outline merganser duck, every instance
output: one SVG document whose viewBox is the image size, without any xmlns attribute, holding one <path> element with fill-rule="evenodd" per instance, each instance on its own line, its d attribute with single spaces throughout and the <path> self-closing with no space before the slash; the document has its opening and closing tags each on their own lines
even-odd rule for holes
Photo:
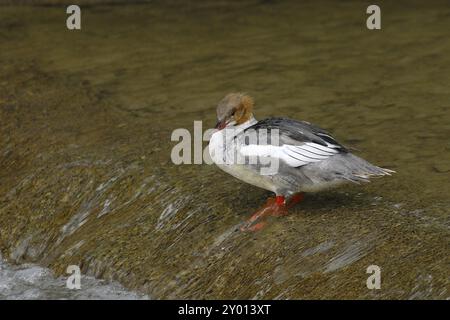
<svg viewBox="0 0 450 320">
<path fill-rule="evenodd" d="M 253 100 L 250 96 L 240 93 L 230 93 L 221 100 L 217 107 L 217 120 L 216 131 L 212 134 L 209 145 L 209 151 L 212 161 L 222 170 L 243 181 L 261 188 L 274 192 L 277 197 L 268 199 L 266 204 L 252 215 L 250 219 L 241 227 L 241 231 L 256 231 L 261 229 L 265 223 L 262 219 L 268 216 L 281 216 L 287 214 L 288 209 L 303 199 L 304 192 L 314 192 L 334 187 L 346 182 L 368 182 L 370 177 L 389 175 L 395 171 L 373 165 L 363 159 L 352 154 L 348 149 L 338 142 L 326 131 L 306 121 L 299 121 L 286 118 L 269 118 L 258 122 L 253 115 Z M 276 170 L 268 170 L 273 163 Z"/>
</svg>

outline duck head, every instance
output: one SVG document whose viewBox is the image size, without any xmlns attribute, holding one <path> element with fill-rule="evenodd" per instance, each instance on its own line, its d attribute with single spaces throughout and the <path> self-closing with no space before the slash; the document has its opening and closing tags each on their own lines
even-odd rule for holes
<svg viewBox="0 0 450 320">
<path fill-rule="evenodd" d="M 254 105 L 253 100 L 250 96 L 240 93 L 230 93 L 223 98 L 219 103 L 217 107 L 217 120 L 216 129 L 221 130 L 227 127 L 239 125 L 244 123 L 251 119 L 253 116 L 252 110 Z"/>
</svg>

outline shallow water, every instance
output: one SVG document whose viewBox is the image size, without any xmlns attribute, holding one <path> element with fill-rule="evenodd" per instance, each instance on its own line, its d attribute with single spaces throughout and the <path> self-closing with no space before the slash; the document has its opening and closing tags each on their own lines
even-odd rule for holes
<svg viewBox="0 0 450 320">
<path fill-rule="evenodd" d="M 0 259 L 0 299 L 21 300 L 67 299 L 74 300 L 78 299 L 80 300 L 95 299 L 100 300 L 104 299 L 109 300 L 126 300 L 147 299 L 147 296 L 127 291 L 119 284 L 115 282 L 109 282 L 82 275 L 80 282 L 81 282 L 80 289 L 68 289 L 66 285 L 67 278 L 54 276 L 51 270 L 32 264 L 23 264 L 19 266 L 11 266 Z"/>
<path fill-rule="evenodd" d="M 119 282 L 156 298 L 449 298 L 449 273 L 450 111 L 450 8 L 446 2 L 382 2 L 382 31 L 370 31 L 365 28 L 365 7 L 357 2 L 312 2 L 242 1 L 230 3 L 214 2 L 208 4 L 173 2 L 118 6 L 92 6 L 82 9 L 82 31 L 67 31 L 64 7 L 1 7 L 0 18 L 0 247 L 5 257 L 16 263 L 35 262 L 63 275 L 68 264 L 79 264 L 84 274 Z M 256 99 L 255 117 L 284 116 L 311 121 L 329 130 L 344 144 L 357 148 L 357 154 L 380 166 L 396 170 L 398 174 L 361 186 L 348 186 L 328 192 L 311 195 L 287 217 L 273 220 L 262 232 L 251 234 L 238 232 L 239 224 L 270 195 L 266 192 L 241 183 L 210 165 L 173 165 L 170 159 L 172 130 L 183 127 L 193 132 L 193 120 L 203 120 L 204 130 L 215 123 L 215 104 L 229 91 L 246 91 Z M 374 263 L 382 269 L 382 290 L 368 290 L 366 268 Z"/>
</svg>

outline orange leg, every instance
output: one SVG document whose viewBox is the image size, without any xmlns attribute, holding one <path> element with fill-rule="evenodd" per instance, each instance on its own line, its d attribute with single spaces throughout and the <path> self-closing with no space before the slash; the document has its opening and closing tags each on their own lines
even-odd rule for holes
<svg viewBox="0 0 450 320">
<path fill-rule="evenodd" d="M 265 224 L 265 221 L 258 222 L 259 220 L 264 219 L 269 216 L 281 216 L 287 214 L 287 208 L 285 202 L 285 198 L 282 196 L 276 196 L 276 198 L 269 198 L 264 206 L 255 212 L 246 222 L 241 228 L 241 231 L 257 231 L 263 228 Z"/>
<path fill-rule="evenodd" d="M 286 206 L 287 206 L 288 209 L 292 208 L 295 205 L 300 202 L 304 199 L 304 193 L 300 192 L 301 193 L 294 194 L 289 200 L 289 201 Z"/>
<path fill-rule="evenodd" d="M 292 208 L 296 204 L 302 201 L 304 197 L 303 193 L 294 194 L 287 202 L 284 196 L 276 196 L 276 198 L 269 198 L 264 206 L 255 212 L 244 224 L 240 229 L 243 231 L 258 231 L 262 229 L 266 224 L 265 218 L 269 216 L 273 216 L 278 217 L 288 214 L 288 209 Z"/>
</svg>

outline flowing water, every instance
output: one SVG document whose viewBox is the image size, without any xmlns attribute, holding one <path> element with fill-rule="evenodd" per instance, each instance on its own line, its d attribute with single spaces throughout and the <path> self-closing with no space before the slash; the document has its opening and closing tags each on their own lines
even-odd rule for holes
<svg viewBox="0 0 450 320">
<path fill-rule="evenodd" d="M 108 282 L 104 280 L 98 280 L 92 277 L 81 277 L 82 286 L 78 289 L 69 289 L 66 284 L 68 279 L 61 277 L 55 277 L 51 271 L 36 265 L 30 264 L 23 264 L 19 266 L 12 266 L 0 260 L 0 299 L 20 300 L 27 299 L 82 299 L 80 300 L 93 299 L 124 300 L 149 299 L 145 295 L 133 293 L 126 290 L 119 284 L 115 282 Z"/>
<path fill-rule="evenodd" d="M 67 31 L 65 7 L 52 0 L 49 6 L 0 6 L 0 248 L 10 268 L 30 268 L 11 264 L 33 263 L 51 269 L 56 277 L 64 275 L 68 265 L 79 265 L 84 275 L 117 282 L 154 298 L 240 298 L 244 299 L 353 298 L 449 299 L 450 122 L 450 7 L 446 1 L 378 1 L 382 11 L 382 31 L 369 31 L 365 26 L 366 4 L 355 1 L 270 1 L 194 2 L 175 1 L 122 5 L 82 5 L 82 30 Z M 215 124 L 215 105 L 226 93 L 241 90 L 256 98 L 255 117 L 283 116 L 310 121 L 330 130 L 340 142 L 358 149 L 357 154 L 376 164 L 398 171 L 394 176 L 378 179 L 367 185 L 351 185 L 323 193 L 311 194 L 286 217 L 273 219 L 264 230 L 254 233 L 241 233 L 238 226 L 271 194 L 240 182 L 211 165 L 174 165 L 171 160 L 171 132 L 178 127 L 193 132 L 193 120 L 203 120 L 203 130 Z M 366 268 L 372 264 L 381 267 L 381 290 L 368 290 Z M 55 290 L 49 279 L 49 286 L 36 296 L 26 296 L 26 292 L 6 291 L 11 297 L 67 297 L 45 292 Z M 9 277 L 3 270 L 1 284 Z"/>
</svg>

